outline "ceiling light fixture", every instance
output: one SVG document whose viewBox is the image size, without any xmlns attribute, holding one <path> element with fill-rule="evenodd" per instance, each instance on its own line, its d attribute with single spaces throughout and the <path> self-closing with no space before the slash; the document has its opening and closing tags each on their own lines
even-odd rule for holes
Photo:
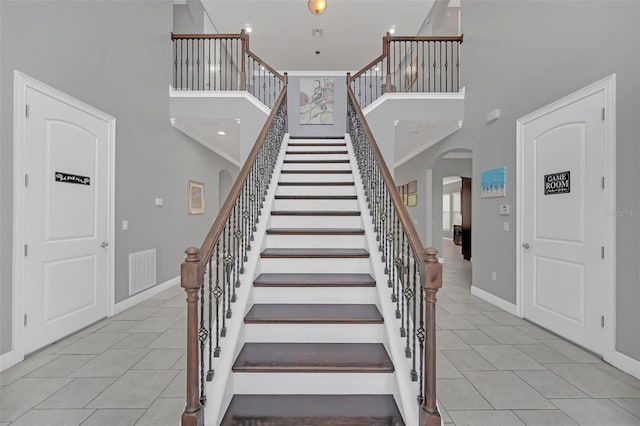
<svg viewBox="0 0 640 426">
<path fill-rule="evenodd" d="M 313 14 L 318 15 L 322 14 L 326 9 L 327 8 L 327 4 L 326 0 L 309 0 L 308 5 L 308 6 L 310 10 Z"/>
<path fill-rule="evenodd" d="M 223 131 L 221 130 L 216 133 L 221 136 L 225 136 L 227 134 Z"/>
<path fill-rule="evenodd" d="M 389 34 L 393 35 L 396 31 L 396 26 L 394 25 L 392 26 L 391 26 L 389 30 L 388 29 Z"/>
<path fill-rule="evenodd" d="M 245 31 L 246 33 L 250 33 L 252 32 L 252 28 L 250 26 L 246 26 Z"/>
</svg>

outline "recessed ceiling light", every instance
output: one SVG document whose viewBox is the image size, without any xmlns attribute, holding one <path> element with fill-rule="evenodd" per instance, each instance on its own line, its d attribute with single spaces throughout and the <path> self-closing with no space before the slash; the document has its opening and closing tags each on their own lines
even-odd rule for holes
<svg viewBox="0 0 640 426">
<path fill-rule="evenodd" d="M 248 26 L 247 27 L 246 25 L 245 30 L 247 33 L 251 33 L 252 31 L 252 27 Z"/>
<path fill-rule="evenodd" d="M 394 25 L 393 25 L 389 28 L 388 32 L 392 35 L 395 34 L 396 30 L 396 26 Z"/>
<path fill-rule="evenodd" d="M 227 134 L 223 131 L 221 130 L 216 133 L 221 136 L 225 136 Z"/>
<path fill-rule="evenodd" d="M 412 135 L 418 135 L 420 132 L 413 130 L 414 131 L 410 131 L 409 134 Z"/>
</svg>

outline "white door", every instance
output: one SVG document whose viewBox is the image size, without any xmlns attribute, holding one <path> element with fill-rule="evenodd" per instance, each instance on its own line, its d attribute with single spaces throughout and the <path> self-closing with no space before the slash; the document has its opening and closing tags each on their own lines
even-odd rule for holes
<svg viewBox="0 0 640 426">
<path fill-rule="evenodd" d="M 28 176 L 25 189 L 25 223 L 24 294 L 25 329 L 24 353 L 29 353 L 107 316 L 109 264 L 108 251 L 109 185 L 108 180 L 109 124 L 102 119 L 34 88 L 28 86 L 25 94 L 29 112 L 25 122 L 25 171 Z"/>
<path fill-rule="evenodd" d="M 522 128 L 522 210 L 522 263 L 523 313 L 524 317 L 598 354 L 604 354 L 604 332 L 601 321 L 604 310 L 605 285 L 602 252 L 605 237 L 604 196 L 603 182 L 605 154 L 603 110 L 605 98 L 603 90 L 528 122 Z"/>
</svg>

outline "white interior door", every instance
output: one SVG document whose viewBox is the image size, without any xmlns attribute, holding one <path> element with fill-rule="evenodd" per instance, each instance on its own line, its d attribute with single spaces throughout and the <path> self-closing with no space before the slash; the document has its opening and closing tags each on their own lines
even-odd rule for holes
<svg viewBox="0 0 640 426">
<path fill-rule="evenodd" d="M 604 91 L 600 91 L 526 123 L 522 128 L 522 264 L 523 316 L 598 354 L 604 354 L 604 331 L 602 324 L 605 295 L 604 269 L 601 250 L 605 239 L 604 195 L 603 183 L 605 154 L 603 110 L 605 99 Z"/>
<path fill-rule="evenodd" d="M 26 174 L 24 232 L 25 239 L 24 278 L 24 310 L 25 316 L 24 353 L 29 353 L 106 316 L 108 307 L 109 252 L 107 248 L 109 231 L 109 184 L 108 179 L 109 123 L 104 120 L 41 91 L 28 87 L 26 93 L 28 111 L 25 128 L 25 170 Z"/>
</svg>

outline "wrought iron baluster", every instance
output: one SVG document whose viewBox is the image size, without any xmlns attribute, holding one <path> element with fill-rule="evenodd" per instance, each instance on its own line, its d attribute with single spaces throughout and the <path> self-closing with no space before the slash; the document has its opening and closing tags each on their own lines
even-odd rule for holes
<svg viewBox="0 0 640 426">
<path fill-rule="evenodd" d="M 207 329 L 209 333 L 208 346 L 208 351 L 209 367 L 206 378 L 209 382 L 213 376 L 213 369 L 212 365 L 213 361 L 213 339 L 211 335 L 213 331 L 213 271 L 212 264 L 213 260 L 211 257 L 207 263 L 208 275 L 208 324 Z"/>
<path fill-rule="evenodd" d="M 216 342 L 216 346 L 213 355 L 215 357 L 219 357 L 221 351 L 220 342 L 221 333 L 220 324 L 220 300 L 223 295 L 224 291 L 224 287 L 220 287 L 220 240 L 218 240 L 216 244 L 215 255 L 216 270 L 215 274 L 216 278 L 214 292 L 213 294 L 216 300 L 215 305 Z M 222 319 L 224 322 L 224 307 L 223 305 L 222 314 Z"/>
<path fill-rule="evenodd" d="M 200 345 L 200 352 L 199 356 L 200 364 L 200 403 L 204 405 L 206 401 L 204 382 L 205 384 L 205 353 L 206 343 L 208 336 L 208 332 L 205 326 L 205 285 L 200 285 L 200 307 L 198 337 Z"/>
<path fill-rule="evenodd" d="M 417 381 L 416 360 L 416 334 L 417 312 L 417 297 L 416 287 L 417 267 L 417 263 L 420 262 L 420 259 L 416 258 L 414 252 L 413 257 L 413 275 L 412 286 L 413 302 L 412 307 L 413 312 L 411 317 L 412 319 L 411 323 L 412 327 L 411 333 L 412 339 L 412 366 L 411 375 L 412 381 Z"/>
<path fill-rule="evenodd" d="M 424 345 L 426 334 L 424 319 L 425 300 L 424 289 L 423 285 L 420 285 L 419 298 L 419 326 L 416 333 L 419 343 L 419 371 L 418 375 L 419 381 L 419 394 L 417 400 L 420 405 L 423 401 L 423 391 L 424 369 Z M 424 281 L 421 275 L 420 284 Z"/>
</svg>

